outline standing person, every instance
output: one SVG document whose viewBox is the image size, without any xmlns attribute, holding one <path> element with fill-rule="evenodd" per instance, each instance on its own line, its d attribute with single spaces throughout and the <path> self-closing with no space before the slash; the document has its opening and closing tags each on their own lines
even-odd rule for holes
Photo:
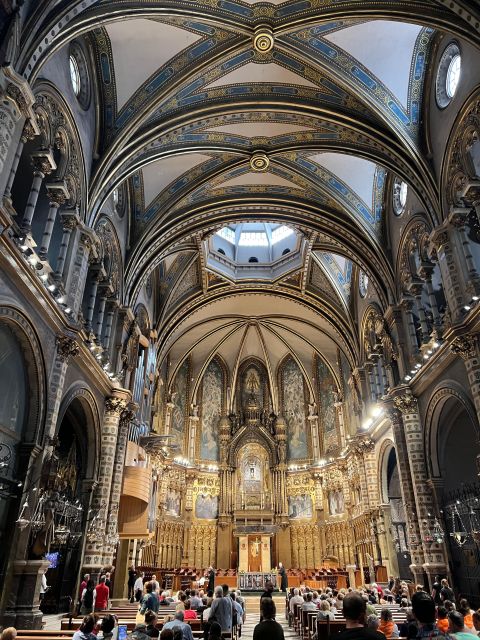
<svg viewBox="0 0 480 640">
<path fill-rule="evenodd" d="M 106 585 L 106 576 L 104 575 L 100 577 L 100 581 L 95 590 L 95 611 L 104 611 L 108 608 L 109 594 L 109 589 Z"/>
<path fill-rule="evenodd" d="M 437 626 L 435 622 L 436 607 L 433 598 L 428 594 L 424 592 L 418 592 L 412 595 L 412 609 L 414 617 L 417 621 L 418 629 L 417 637 L 419 640 L 423 638 L 430 640 L 452 638 L 448 634 L 441 631 Z"/>
<path fill-rule="evenodd" d="M 84 574 L 83 579 L 80 584 L 78 595 L 78 613 L 80 613 L 81 605 L 81 601 L 83 592 L 86 588 L 87 584 L 90 579 L 90 574 L 86 573 L 88 574 Z"/>
<path fill-rule="evenodd" d="M 214 592 L 215 588 L 215 572 L 212 566 L 210 566 L 208 570 L 208 586 L 207 591 L 211 591 Z"/>
<path fill-rule="evenodd" d="M 283 629 L 279 623 L 275 621 L 276 611 L 275 603 L 272 598 L 267 597 L 262 599 L 260 603 L 261 611 L 261 622 L 254 627 L 253 640 L 284 640 L 284 634 Z"/>
<path fill-rule="evenodd" d="M 438 574 L 434 579 L 434 584 L 433 582 L 432 588 L 431 595 L 434 600 L 434 601 L 437 606 L 442 603 L 441 602 L 441 585 L 440 580 Z"/>
<path fill-rule="evenodd" d="M 40 602 L 42 602 L 46 592 L 49 588 L 48 583 L 47 585 L 46 573 L 48 569 L 47 567 L 42 575 L 41 579 L 40 594 Z"/>
<path fill-rule="evenodd" d="M 286 593 L 288 588 L 288 579 L 285 567 L 283 566 L 282 562 L 279 562 L 279 568 L 278 572 L 280 576 L 281 580 L 280 590 Z"/>
<path fill-rule="evenodd" d="M 218 622 L 222 628 L 222 632 L 231 633 L 232 629 L 233 603 L 229 597 L 224 597 L 223 587 L 218 585 L 215 589 L 215 598 L 212 603 L 210 613 L 209 619 L 212 619 Z"/>
<path fill-rule="evenodd" d="M 343 601 L 343 614 L 346 620 L 346 627 L 345 631 L 335 635 L 335 640 L 385 640 L 385 636 L 377 631 L 371 629 L 365 628 L 366 618 L 366 608 L 367 602 L 358 592 L 350 592 L 345 597 Z"/>
<path fill-rule="evenodd" d="M 146 593 L 142 600 L 141 604 L 140 613 L 143 614 L 148 610 L 158 613 L 159 607 L 159 599 L 157 594 L 153 590 L 153 586 L 151 582 L 147 582 L 145 585 Z"/>
<path fill-rule="evenodd" d="M 139 603 L 143 595 L 144 585 L 144 572 L 141 572 L 140 576 L 137 578 L 134 584 L 134 596 L 136 601 Z"/>
<path fill-rule="evenodd" d="M 133 604 L 134 600 L 134 588 L 136 577 L 136 571 L 134 565 L 132 564 L 129 569 L 128 572 L 128 598 Z"/>
<path fill-rule="evenodd" d="M 153 574 L 151 580 L 153 587 L 153 589 L 158 595 L 160 591 L 160 585 L 155 574 Z"/>
<path fill-rule="evenodd" d="M 447 579 L 442 579 L 441 582 L 441 588 L 440 593 L 442 601 L 444 602 L 447 600 L 452 601 L 456 600 L 455 599 L 453 591 L 449 585 Z"/>
<path fill-rule="evenodd" d="M 107 572 L 105 573 L 106 581 L 105 579 L 105 584 L 108 588 L 111 593 L 112 585 L 111 576 L 111 572 Z"/>
<path fill-rule="evenodd" d="M 260 599 L 260 603 L 261 605 L 261 601 L 265 598 L 272 598 L 272 596 L 274 589 L 273 583 L 270 581 L 266 581 L 265 586 L 265 591 L 261 594 Z"/>
<path fill-rule="evenodd" d="M 89 579 L 85 588 L 82 593 L 81 600 L 80 614 L 84 616 L 87 616 L 93 612 L 95 605 L 95 587 L 93 579 Z"/>
</svg>

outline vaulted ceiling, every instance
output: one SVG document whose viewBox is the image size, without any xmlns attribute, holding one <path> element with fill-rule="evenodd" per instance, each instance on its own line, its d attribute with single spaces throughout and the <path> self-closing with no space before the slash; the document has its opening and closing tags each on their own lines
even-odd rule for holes
<svg viewBox="0 0 480 640">
<path fill-rule="evenodd" d="M 376 2 L 295 0 L 266 2 L 232 0 L 166 1 L 77 0 L 50 13 L 40 31 L 57 48 L 83 33 L 95 44 L 102 130 L 98 160 L 94 163 L 87 208 L 92 224 L 116 188 L 128 193 L 131 214 L 129 250 L 125 267 L 126 291 L 133 304 L 152 271 L 160 274 L 161 297 L 156 324 L 163 338 L 161 356 L 170 351 L 174 366 L 188 353 L 196 354 L 196 367 L 216 351 L 234 362 L 246 340 L 247 344 L 275 362 L 291 347 L 300 361 L 318 348 L 333 365 L 337 345 L 353 360 L 359 344 L 350 302 L 351 283 L 361 269 L 367 274 L 381 304 L 386 305 L 394 295 L 392 268 L 383 237 L 384 190 L 389 174 L 397 175 L 408 183 L 433 218 L 438 207 L 438 193 L 432 169 L 423 154 L 419 136 L 425 73 L 434 32 L 446 30 L 478 45 L 475 9 L 455 1 L 451 11 L 443 1 L 425 0 L 400 4 L 395 0 Z M 269 283 L 257 278 L 237 283 L 208 268 L 207 239 L 224 226 L 260 221 L 290 225 L 306 242 L 300 266 Z M 40 37 L 26 46 L 23 62 L 26 78 L 39 75 L 44 58 Z M 465 19 L 458 19 L 458 7 L 465 11 Z"/>
</svg>

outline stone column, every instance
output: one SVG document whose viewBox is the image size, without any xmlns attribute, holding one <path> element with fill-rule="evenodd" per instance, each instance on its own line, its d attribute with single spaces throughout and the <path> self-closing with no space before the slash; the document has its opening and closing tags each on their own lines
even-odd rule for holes
<svg viewBox="0 0 480 640">
<path fill-rule="evenodd" d="M 418 344 L 413 312 L 414 300 L 410 297 L 404 297 L 401 302 L 405 315 L 408 332 L 410 346 L 409 351 L 411 355 L 410 362 L 413 363 L 420 354 Z"/>
<path fill-rule="evenodd" d="M 408 460 L 408 453 L 401 413 L 396 408 L 390 408 L 388 414 L 392 425 L 400 483 L 402 499 L 405 509 L 408 531 L 408 545 L 412 560 L 411 570 L 414 575 L 423 577 L 423 570 L 424 556 L 417 516 L 416 512 L 414 490 Z"/>
<path fill-rule="evenodd" d="M 408 285 L 408 289 L 415 300 L 415 304 L 420 323 L 421 333 L 421 340 L 422 344 L 427 344 L 430 339 L 430 333 L 422 300 L 423 283 L 420 279 L 415 277 Z"/>
<path fill-rule="evenodd" d="M 480 424 L 480 357 L 478 339 L 477 335 L 465 334 L 455 338 L 450 347 L 452 352 L 461 357 L 464 362 L 470 387 L 470 391 L 475 407 L 478 419 Z M 477 465 L 480 473 L 480 460 L 478 460 Z"/>
<path fill-rule="evenodd" d="M 42 260 L 46 260 L 53 232 L 53 230 L 59 208 L 68 200 L 70 196 L 66 184 L 62 181 L 54 182 L 46 184 L 47 192 L 50 202 L 49 212 L 42 237 L 41 244 L 39 251 L 39 255 Z"/>
<path fill-rule="evenodd" d="M 428 478 L 423 439 L 423 433 L 417 400 L 407 386 L 402 395 L 394 396 L 394 405 L 401 413 L 405 434 L 407 451 L 413 487 L 416 510 L 423 547 L 425 561 L 427 564 L 444 565 L 443 573 L 447 570 L 445 547 L 434 542 L 428 542 L 429 534 L 433 528 L 435 517 L 435 507 L 432 495 L 428 485 Z M 424 571 L 427 565 L 423 565 Z"/>
<path fill-rule="evenodd" d="M 345 449 L 346 443 L 346 433 L 344 417 L 344 402 L 335 402 L 334 404 L 337 414 L 338 423 L 339 431 L 339 437 L 341 450 Z"/>
<path fill-rule="evenodd" d="M 111 300 L 106 316 L 105 332 L 103 338 L 103 346 L 105 350 L 109 355 L 110 352 L 110 343 L 111 339 L 113 322 L 116 308 L 120 305 L 118 300 Z"/>
<path fill-rule="evenodd" d="M 107 523 L 107 532 L 112 540 L 116 533 L 118 533 L 118 511 L 120 502 L 122 482 L 124 470 L 125 457 L 127 448 L 128 434 L 130 423 L 135 417 L 135 413 L 137 406 L 133 403 L 129 403 L 120 415 L 117 440 L 114 459 L 110 499 Z M 112 563 L 115 548 L 115 544 L 108 544 L 105 550 L 103 565 L 108 565 Z"/>
<path fill-rule="evenodd" d="M 312 444 L 313 454 L 314 460 L 319 460 L 322 454 L 320 445 L 319 441 L 319 437 L 318 414 L 313 414 L 308 416 L 308 420 L 310 424 L 310 428 L 312 437 Z"/>
<path fill-rule="evenodd" d="M 114 395 L 105 399 L 105 410 L 101 432 L 101 446 L 98 481 L 98 485 L 92 501 L 92 510 L 94 514 L 95 531 L 92 526 L 87 532 L 87 542 L 84 563 L 84 569 L 95 575 L 100 571 L 104 558 L 108 551 L 105 547 L 105 535 L 107 527 L 107 519 L 111 493 L 120 418 L 122 413 L 126 406 L 129 395 L 128 390 L 116 389 Z"/>
<path fill-rule="evenodd" d="M 88 295 L 88 300 L 85 321 L 85 329 L 90 332 L 92 329 L 92 321 L 96 302 L 98 286 L 105 274 L 103 267 L 99 262 L 92 267 L 92 274 L 90 288 Z"/>
<path fill-rule="evenodd" d="M 449 222 L 445 221 L 442 225 L 434 229 L 430 237 L 432 245 L 429 252 L 432 258 L 435 252 L 436 252 L 441 273 L 444 292 L 446 299 L 451 320 L 454 324 L 459 321 L 464 317 L 463 305 L 465 304 L 464 299 L 462 271 L 456 258 L 455 245 L 452 236 L 452 228 Z"/>
<path fill-rule="evenodd" d="M 54 280 L 58 283 L 62 283 L 63 279 L 64 269 L 72 232 L 78 225 L 80 222 L 77 209 L 74 210 L 62 212 L 61 216 L 63 229 L 63 233 L 53 276 Z"/>
<path fill-rule="evenodd" d="M 31 121 L 27 121 L 24 126 L 20 139 L 9 174 L 4 193 L 4 197 L 9 200 L 11 205 L 11 191 L 16 175 L 20 159 L 22 155 L 24 146 L 27 142 L 34 139 L 38 133 L 32 125 Z"/>
<path fill-rule="evenodd" d="M 475 265 L 475 261 L 471 252 L 470 241 L 465 230 L 465 226 L 470 212 L 470 208 L 466 208 L 454 207 L 449 216 L 449 220 L 458 233 L 458 235 L 464 260 L 464 265 L 465 291 L 472 295 L 478 295 L 480 292 L 480 277 Z"/>
<path fill-rule="evenodd" d="M 418 271 L 421 278 L 423 279 L 428 297 L 432 314 L 434 331 L 437 337 L 441 337 L 441 319 L 432 282 L 432 277 L 434 269 L 434 264 L 430 260 L 422 262 Z"/>
<path fill-rule="evenodd" d="M 29 234 L 31 231 L 31 226 L 41 186 L 44 178 L 57 168 L 53 156 L 52 149 L 44 149 L 32 154 L 32 163 L 34 167 L 34 176 L 28 200 L 22 221 L 21 228 L 23 232 Z"/>
<path fill-rule="evenodd" d="M 79 354 L 80 347 L 74 337 L 69 335 L 59 335 L 56 339 L 56 352 L 49 378 L 49 384 L 47 410 L 45 421 L 45 432 L 47 439 L 53 438 L 56 432 L 58 426 L 58 414 L 64 389 L 65 380 L 69 359 Z"/>
<path fill-rule="evenodd" d="M 97 313 L 97 319 L 95 331 L 95 337 L 100 344 L 102 341 L 103 323 L 104 321 L 105 309 L 107 301 L 107 293 L 106 289 L 102 287 Z"/>
<path fill-rule="evenodd" d="M 89 261 L 96 258 L 95 237 L 92 231 L 80 224 L 76 233 L 71 252 L 73 259 L 70 263 L 68 269 L 64 273 L 64 283 L 68 296 L 68 301 L 72 311 L 72 318 L 77 319 L 81 311 L 81 306 L 84 294 L 85 285 L 88 271 Z"/>
<path fill-rule="evenodd" d="M 189 430 L 188 428 L 189 435 L 188 440 L 189 444 L 188 449 L 188 457 L 191 461 L 195 461 L 195 454 L 197 434 L 197 429 L 200 417 L 198 416 L 199 406 L 197 405 L 192 405 L 192 411 L 189 417 Z"/>
</svg>

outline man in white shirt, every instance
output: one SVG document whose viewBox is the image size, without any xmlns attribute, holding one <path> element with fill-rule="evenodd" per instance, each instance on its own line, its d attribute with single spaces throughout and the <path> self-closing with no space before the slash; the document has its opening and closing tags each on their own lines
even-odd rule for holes
<svg viewBox="0 0 480 640">
<path fill-rule="evenodd" d="M 134 593 L 136 601 L 139 602 L 141 599 L 143 594 L 144 586 L 144 573 L 142 572 L 138 578 L 136 580 L 134 584 Z"/>
<path fill-rule="evenodd" d="M 290 600 L 289 605 L 289 609 L 291 614 L 293 614 L 295 605 L 298 604 L 302 605 L 304 602 L 303 596 L 299 595 L 299 590 L 300 589 L 296 588 L 293 590 L 293 594 L 294 594 Z"/>
</svg>

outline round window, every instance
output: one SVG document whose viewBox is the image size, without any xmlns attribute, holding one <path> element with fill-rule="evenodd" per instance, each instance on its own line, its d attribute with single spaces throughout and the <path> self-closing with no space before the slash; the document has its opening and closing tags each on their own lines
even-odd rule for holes
<svg viewBox="0 0 480 640">
<path fill-rule="evenodd" d="M 74 55 L 70 55 L 69 60 L 70 76 L 72 87 L 74 92 L 77 97 L 80 95 L 81 87 L 81 83 L 80 74 L 77 61 Z"/>
<path fill-rule="evenodd" d="M 73 91 L 83 109 L 88 109 L 90 102 L 90 84 L 88 68 L 86 57 L 82 48 L 78 42 L 72 42 L 70 46 L 69 59 L 69 64 L 70 78 Z"/>
<path fill-rule="evenodd" d="M 453 42 L 447 46 L 442 55 L 438 66 L 436 82 L 436 100 L 439 107 L 443 109 L 449 105 L 456 93 L 461 79 L 461 74 L 462 60 L 460 50 L 457 44 Z"/>
<path fill-rule="evenodd" d="M 359 279 L 359 292 L 361 297 L 364 298 L 366 297 L 368 289 L 368 276 L 365 272 L 361 271 L 360 270 Z"/>
<path fill-rule="evenodd" d="M 395 178 L 393 186 L 393 203 L 394 211 L 396 215 L 400 215 L 404 212 L 407 200 L 408 190 L 408 186 L 405 182 L 398 178 Z"/>
</svg>

